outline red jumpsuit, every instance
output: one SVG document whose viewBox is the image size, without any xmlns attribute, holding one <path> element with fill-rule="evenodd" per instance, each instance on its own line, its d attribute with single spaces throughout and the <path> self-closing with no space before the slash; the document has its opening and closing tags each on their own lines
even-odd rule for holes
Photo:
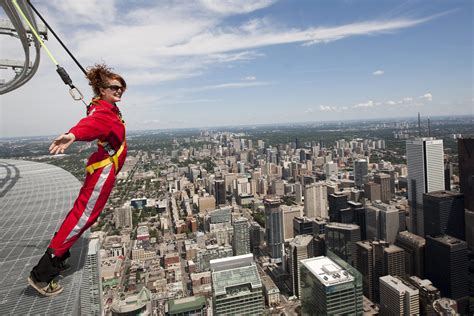
<svg viewBox="0 0 474 316">
<path fill-rule="evenodd" d="M 102 100 L 96 100 L 88 109 L 88 116 L 79 121 L 69 132 L 74 134 L 77 141 L 92 141 L 98 139 L 101 143 L 107 142 L 114 151 L 119 153 L 115 164 L 102 144 L 98 146 L 98 150 L 91 155 L 88 160 L 88 166 L 105 160 L 105 165 L 95 169 L 92 173 L 88 172 L 86 176 L 85 181 L 72 208 L 64 220 L 56 235 L 52 239 L 49 246 L 53 251 L 55 256 L 62 257 L 81 235 L 85 231 L 95 222 L 103 209 L 107 201 L 115 182 L 116 175 L 120 170 L 125 162 L 127 151 L 125 140 L 125 127 L 121 118 L 120 112 L 116 105 L 111 104 Z"/>
</svg>

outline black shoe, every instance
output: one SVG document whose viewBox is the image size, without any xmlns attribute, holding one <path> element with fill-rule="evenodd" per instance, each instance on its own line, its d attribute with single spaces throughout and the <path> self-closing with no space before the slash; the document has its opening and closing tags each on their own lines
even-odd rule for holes
<svg viewBox="0 0 474 316">
<path fill-rule="evenodd" d="M 71 270 L 71 264 L 69 264 L 69 260 L 68 259 L 64 259 L 66 260 L 59 261 L 58 266 L 60 274 L 65 274 L 63 273 L 67 272 Z"/>
<path fill-rule="evenodd" d="M 64 289 L 57 281 L 53 280 L 49 282 L 41 282 L 36 280 L 34 276 L 31 273 L 28 279 L 28 283 L 40 294 L 44 296 L 55 296 L 61 293 Z"/>
</svg>

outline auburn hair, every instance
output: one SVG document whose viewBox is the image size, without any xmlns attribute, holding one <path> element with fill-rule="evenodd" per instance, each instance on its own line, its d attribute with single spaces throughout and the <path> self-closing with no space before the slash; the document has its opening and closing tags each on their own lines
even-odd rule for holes
<svg viewBox="0 0 474 316">
<path fill-rule="evenodd" d="M 118 80 L 121 84 L 125 91 L 126 87 L 126 83 L 124 79 L 119 75 L 111 71 L 113 69 L 108 67 L 104 64 L 97 64 L 92 67 L 88 67 L 86 76 L 89 81 L 89 84 L 92 88 L 95 96 L 100 96 L 100 88 L 107 88 L 109 80 Z"/>
</svg>

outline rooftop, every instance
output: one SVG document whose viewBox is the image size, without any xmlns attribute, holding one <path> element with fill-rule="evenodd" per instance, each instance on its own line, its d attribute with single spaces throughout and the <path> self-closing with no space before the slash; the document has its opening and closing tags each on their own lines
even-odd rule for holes
<svg viewBox="0 0 474 316">
<path fill-rule="evenodd" d="M 82 269 L 88 250 L 88 241 L 85 235 L 77 241 L 71 250 L 70 262 L 72 266 L 71 272 L 60 281 L 64 287 L 64 291 L 61 295 L 52 298 L 42 297 L 28 285 L 27 280 L 30 271 L 44 253 L 52 237 L 71 207 L 81 186 L 80 182 L 68 172 L 60 168 L 47 164 L 25 161 L 0 159 L 0 166 L 0 229 L 0 285 L 0 315 L 11 314 L 17 315 L 38 314 L 54 314 L 69 315 L 78 310 L 79 294 L 83 273 Z"/>
<path fill-rule="evenodd" d="M 305 259 L 300 261 L 313 275 L 317 277 L 324 286 L 330 286 L 343 283 L 351 282 L 355 279 L 351 274 L 342 268 L 335 262 L 328 257 L 321 256 L 315 258 Z"/>
</svg>

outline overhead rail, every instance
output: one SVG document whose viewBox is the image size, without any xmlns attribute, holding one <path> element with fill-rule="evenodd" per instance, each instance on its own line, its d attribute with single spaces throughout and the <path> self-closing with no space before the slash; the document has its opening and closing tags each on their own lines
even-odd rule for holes
<svg viewBox="0 0 474 316">
<path fill-rule="evenodd" d="M 31 37 L 32 29 L 40 29 L 38 36 L 42 36 L 46 41 L 47 37 L 45 27 L 38 27 L 33 13 L 30 7 L 26 5 L 26 1 L 22 0 L 12 2 L 11 0 L 0 0 L 0 4 L 10 21 L 2 21 L 0 24 L 0 34 L 13 36 L 20 39 L 24 54 L 24 62 L 19 62 L 4 60 L 0 61 L 2 67 L 12 68 L 15 72 L 14 77 L 8 81 L 4 80 L 0 80 L 0 95 L 14 90 L 20 87 L 30 80 L 36 72 L 38 68 L 40 60 L 40 50 L 41 46 L 37 37 Z M 20 8 L 26 18 L 31 21 L 30 25 L 25 25 L 16 8 Z M 30 47 L 33 43 L 35 53 L 34 58 L 30 52 Z"/>
</svg>

